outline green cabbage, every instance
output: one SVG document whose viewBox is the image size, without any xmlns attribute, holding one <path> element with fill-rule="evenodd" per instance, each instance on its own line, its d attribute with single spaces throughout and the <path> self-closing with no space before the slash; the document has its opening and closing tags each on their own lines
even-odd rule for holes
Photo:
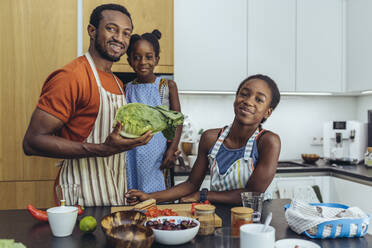
<svg viewBox="0 0 372 248">
<path fill-rule="evenodd" d="M 27 247 L 23 245 L 23 244 L 19 242 L 15 242 L 14 239 L 0 239 L 0 248 L 25 248 Z"/>
<path fill-rule="evenodd" d="M 154 107 L 145 104 L 139 103 L 129 103 L 119 108 L 116 114 L 115 119 L 115 123 L 120 120 L 122 127 L 120 134 L 121 136 L 129 138 L 135 138 L 139 137 L 151 129 L 153 134 L 160 132 L 162 132 L 166 139 L 170 140 L 175 137 L 176 129 L 178 125 L 182 125 L 184 117 L 182 113 L 175 111 L 169 110 L 167 106 L 162 105 Z"/>
</svg>

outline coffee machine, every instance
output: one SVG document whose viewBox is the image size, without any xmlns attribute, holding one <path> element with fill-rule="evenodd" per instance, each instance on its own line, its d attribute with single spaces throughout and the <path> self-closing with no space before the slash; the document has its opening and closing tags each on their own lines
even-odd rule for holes
<svg viewBox="0 0 372 248">
<path fill-rule="evenodd" d="M 323 146 L 324 158 L 328 160 L 331 163 L 347 165 L 349 164 L 352 165 L 358 164 L 364 160 L 364 154 L 366 150 L 367 146 L 367 123 L 363 123 L 358 121 L 351 120 L 349 121 L 329 121 L 324 123 L 323 128 Z"/>
</svg>

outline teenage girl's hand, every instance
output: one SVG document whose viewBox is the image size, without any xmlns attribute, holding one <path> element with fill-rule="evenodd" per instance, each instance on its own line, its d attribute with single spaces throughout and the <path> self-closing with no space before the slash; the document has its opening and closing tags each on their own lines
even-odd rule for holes
<svg viewBox="0 0 372 248">
<path fill-rule="evenodd" d="M 125 198 L 127 198 L 127 202 L 131 205 L 134 205 L 138 203 L 146 200 L 151 198 L 150 195 L 143 192 L 139 190 L 134 189 L 130 189 L 125 195 Z"/>
<path fill-rule="evenodd" d="M 146 132 L 145 134 L 138 138 L 133 139 L 125 138 L 120 135 L 121 126 L 121 122 L 117 122 L 115 127 L 112 133 L 108 136 L 103 144 L 104 148 L 104 150 L 108 153 L 104 155 L 110 155 L 130 150 L 138 146 L 141 146 L 146 144 L 150 141 L 152 137 L 151 135 L 151 131 Z"/>
<path fill-rule="evenodd" d="M 180 202 L 186 203 L 191 202 L 199 202 L 200 200 L 200 191 L 197 191 L 195 192 L 185 196 L 180 199 Z"/>
<path fill-rule="evenodd" d="M 165 152 L 164 158 L 160 167 L 159 168 L 160 170 L 165 169 L 171 168 L 174 167 L 177 157 L 180 155 L 181 151 L 177 150 L 178 151 L 174 151 L 170 149 L 167 149 L 166 154 Z"/>
</svg>

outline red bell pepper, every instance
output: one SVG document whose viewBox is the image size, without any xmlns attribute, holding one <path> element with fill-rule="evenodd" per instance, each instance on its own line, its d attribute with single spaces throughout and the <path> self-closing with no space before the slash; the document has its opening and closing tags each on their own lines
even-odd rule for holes
<svg viewBox="0 0 372 248">
<path fill-rule="evenodd" d="M 30 204 L 28 204 L 27 209 L 32 216 L 36 219 L 38 220 L 47 222 L 48 220 L 48 216 L 46 211 L 40 210 L 36 208 Z"/>
</svg>

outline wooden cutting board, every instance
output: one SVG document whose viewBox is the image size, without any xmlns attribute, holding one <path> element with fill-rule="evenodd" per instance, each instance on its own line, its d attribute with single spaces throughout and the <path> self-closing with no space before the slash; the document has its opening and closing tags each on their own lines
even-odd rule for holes
<svg viewBox="0 0 372 248">
<path fill-rule="evenodd" d="M 162 210 L 166 208 L 171 209 L 177 213 L 180 216 L 192 217 L 195 218 L 195 216 L 192 216 L 191 213 L 191 204 L 168 204 L 164 205 L 157 205 L 157 208 Z M 111 207 L 111 213 L 113 213 L 119 211 L 124 211 L 129 210 L 133 208 L 133 206 L 118 206 L 116 207 Z M 222 220 L 216 213 L 215 216 L 215 227 L 222 227 Z M 151 217 L 148 217 L 148 219 L 151 219 Z"/>
</svg>

